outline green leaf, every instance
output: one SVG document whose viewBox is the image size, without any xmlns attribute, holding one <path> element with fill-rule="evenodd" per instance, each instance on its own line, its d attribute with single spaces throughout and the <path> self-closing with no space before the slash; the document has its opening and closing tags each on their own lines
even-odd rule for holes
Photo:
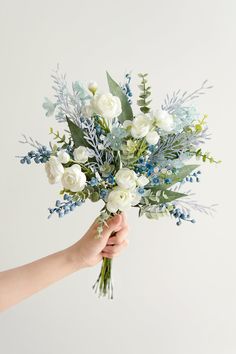
<svg viewBox="0 0 236 354">
<path fill-rule="evenodd" d="M 187 194 L 176 192 L 169 190 L 163 190 L 160 196 L 159 195 L 157 200 L 157 198 L 150 198 L 148 199 L 150 204 L 156 205 L 164 203 L 168 203 L 180 198 L 186 197 L 187 195 Z M 153 193 L 158 192 L 158 186 L 154 186 L 156 187 L 152 187 L 151 189 Z"/>
<path fill-rule="evenodd" d="M 189 176 L 190 173 L 194 170 L 200 166 L 198 165 L 186 165 L 179 169 L 177 173 L 170 176 L 170 178 L 172 181 L 171 183 L 167 184 L 159 185 L 152 187 L 151 188 L 152 191 L 162 190 L 166 190 L 167 192 L 167 189 L 177 183 L 182 181 L 185 177 Z"/>
<path fill-rule="evenodd" d="M 128 101 L 127 97 L 123 92 L 121 88 L 112 78 L 107 71 L 107 79 L 109 88 L 111 93 L 115 96 L 119 97 L 120 101 L 121 101 L 122 111 L 122 112 L 118 118 L 121 123 L 125 121 L 126 120 L 132 120 L 133 118 L 133 114 L 132 109 Z"/>
<path fill-rule="evenodd" d="M 86 140 L 84 137 L 83 130 L 74 123 L 68 118 L 66 118 L 67 120 L 68 125 L 75 147 L 83 146 L 88 147 L 90 147 L 90 145 Z"/>
<path fill-rule="evenodd" d="M 148 113 L 150 110 L 150 108 L 146 107 L 141 107 L 140 110 L 144 113 Z"/>
<path fill-rule="evenodd" d="M 178 170 L 177 174 L 172 174 L 170 177 L 172 181 L 172 183 L 168 185 L 167 184 L 167 188 L 177 183 L 177 182 L 181 182 L 185 177 L 189 176 L 190 173 L 194 170 L 200 166 L 195 164 L 193 165 L 186 165 L 179 169 Z"/>
<path fill-rule="evenodd" d="M 167 198 L 164 197 L 163 194 L 160 196 L 160 203 L 170 202 L 180 198 L 188 196 L 187 195 L 187 194 L 176 192 L 168 190 L 165 190 L 164 194 Z"/>
<path fill-rule="evenodd" d="M 143 91 L 145 87 L 145 85 L 141 84 L 140 85 L 139 83 L 138 88 Z"/>
<path fill-rule="evenodd" d="M 145 104 L 145 100 L 143 99 L 139 99 L 138 101 L 137 99 L 137 104 L 140 106 L 144 106 Z"/>
</svg>

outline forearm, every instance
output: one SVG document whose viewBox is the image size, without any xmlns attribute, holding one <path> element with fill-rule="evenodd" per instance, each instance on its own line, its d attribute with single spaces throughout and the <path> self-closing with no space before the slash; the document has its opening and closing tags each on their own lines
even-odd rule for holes
<svg viewBox="0 0 236 354">
<path fill-rule="evenodd" d="M 53 283 L 78 270 L 82 268 L 82 262 L 80 262 L 79 255 L 75 255 L 73 246 L 69 248 L 20 267 L 1 272 L 0 273 L 0 312 L 30 296 Z"/>
</svg>

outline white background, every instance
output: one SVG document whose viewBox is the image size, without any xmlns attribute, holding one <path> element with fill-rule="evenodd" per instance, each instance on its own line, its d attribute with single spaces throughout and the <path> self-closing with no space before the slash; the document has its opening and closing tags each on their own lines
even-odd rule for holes
<svg viewBox="0 0 236 354">
<path fill-rule="evenodd" d="M 191 354 L 236 354 L 236 301 L 235 277 L 236 271 L 234 219 L 235 189 L 235 43 L 235 1 L 192 0 L 166 1 L 71 1 L 1 1 L 0 34 L 1 38 L 0 73 L 1 120 L 0 141 L 1 146 L 0 201 L 1 209 L 0 270 L 15 267 L 64 248 L 79 239 L 97 214 L 101 205 L 89 203 L 61 221 L 56 218 L 47 221 L 47 206 L 53 206 L 59 188 L 48 185 L 42 166 L 23 166 L 13 157 L 28 150 L 18 142 L 21 132 L 36 138 L 47 144 L 49 127 L 57 124 L 54 120 L 45 118 L 41 105 L 44 97 L 51 94 L 50 72 L 59 62 L 63 72 L 67 72 L 69 80 L 96 80 L 102 88 L 106 88 L 105 69 L 120 82 L 126 70 L 133 70 L 133 86 L 136 91 L 136 72 L 148 72 L 153 94 L 153 107 L 159 107 L 166 93 L 178 88 L 190 90 L 198 87 L 206 77 L 215 87 L 197 102 L 201 112 L 208 113 L 212 139 L 206 147 L 215 157 L 224 160 L 220 166 L 205 165 L 200 184 L 194 187 L 198 200 L 204 204 L 219 203 L 214 218 L 196 213 L 197 223 L 176 227 L 172 220 L 151 221 L 144 218 L 139 219 L 134 209 L 128 213 L 130 228 L 130 247 L 114 262 L 115 300 L 111 302 L 95 297 L 91 287 L 99 271 L 99 266 L 73 275 L 1 314 L 0 321 L 0 353 L 5 354 L 76 354 L 108 353 Z"/>
</svg>

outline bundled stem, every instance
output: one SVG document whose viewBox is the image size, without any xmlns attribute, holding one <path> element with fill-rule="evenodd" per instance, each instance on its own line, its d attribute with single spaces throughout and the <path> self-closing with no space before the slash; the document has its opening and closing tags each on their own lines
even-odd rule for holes
<svg viewBox="0 0 236 354">
<path fill-rule="evenodd" d="M 103 296 L 104 297 L 108 296 L 108 299 L 113 299 L 113 287 L 111 275 L 112 263 L 112 259 L 107 258 L 103 258 L 103 261 L 100 273 L 98 277 L 98 278 L 92 288 L 96 291 L 94 292 L 99 294 L 99 297 Z"/>
</svg>

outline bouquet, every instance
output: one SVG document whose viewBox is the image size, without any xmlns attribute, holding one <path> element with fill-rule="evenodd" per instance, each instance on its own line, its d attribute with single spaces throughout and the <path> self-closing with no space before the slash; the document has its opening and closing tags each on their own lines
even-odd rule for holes
<svg viewBox="0 0 236 354">
<path fill-rule="evenodd" d="M 182 191 L 181 187 L 187 183 L 199 182 L 200 176 L 199 163 L 187 162 L 194 160 L 213 163 L 218 162 L 207 152 L 203 152 L 201 145 L 209 138 L 206 115 L 202 115 L 193 104 L 194 100 L 211 88 L 206 81 L 192 93 L 177 91 L 171 95 L 167 95 L 162 105 L 156 110 L 151 109 L 151 88 L 148 83 L 148 74 L 138 74 L 140 80 L 137 104 L 133 109 L 133 94 L 130 87 L 131 75 L 127 72 L 123 83 L 119 84 L 107 73 L 109 92 L 101 92 L 96 82 L 90 82 L 86 88 L 78 81 L 73 82 L 71 88 L 68 87 L 66 76 L 61 74 L 58 66 L 52 75 L 54 95 L 54 101 L 46 98 L 43 104 L 47 117 L 54 115 L 58 122 L 65 124 L 63 133 L 50 127 L 51 142 L 46 146 L 31 138 L 24 135 L 23 143 L 28 143 L 33 148 L 25 156 L 19 156 L 21 164 L 43 164 L 50 184 L 59 183 L 61 199 L 56 200 L 55 206 L 49 209 L 49 217 L 56 213 L 60 218 L 73 211 L 88 199 L 94 202 L 102 200 L 104 204 L 97 219 L 97 237 L 101 237 L 102 232 L 108 218 L 135 206 L 139 211 L 139 216 L 144 215 L 152 220 L 165 216 L 170 216 L 178 226 L 185 222 L 196 223 L 190 214 L 191 208 L 209 214 L 214 210 L 213 206 L 204 207 L 190 198 L 191 193 Z M 113 298 L 113 289 L 111 275 L 112 260 L 104 258 L 100 274 L 93 288 L 101 295 Z"/>
</svg>

